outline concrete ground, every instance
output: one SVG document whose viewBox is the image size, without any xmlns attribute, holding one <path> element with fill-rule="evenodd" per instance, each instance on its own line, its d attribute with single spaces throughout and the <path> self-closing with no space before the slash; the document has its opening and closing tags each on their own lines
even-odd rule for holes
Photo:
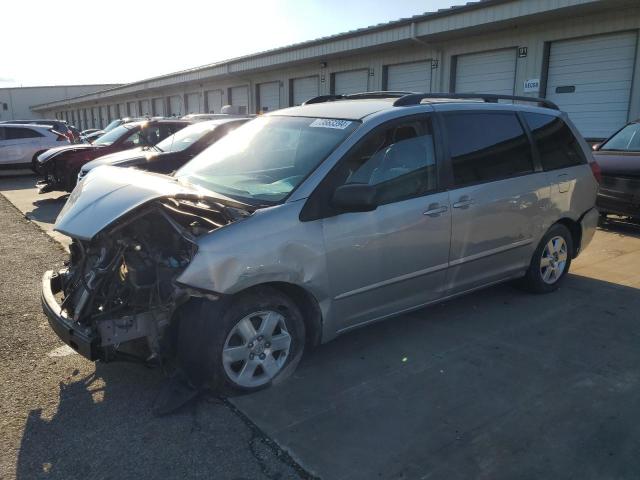
<svg viewBox="0 0 640 480">
<path fill-rule="evenodd" d="M 49 330 L 37 302 L 39 273 L 64 259 L 62 250 L 0 202 L 2 280 L 0 322 L 1 431 L 0 478 L 73 478 L 81 476 L 108 478 L 206 477 L 211 478 L 293 478 L 313 474 L 325 479 L 536 478 L 624 479 L 640 477 L 640 303 L 640 230 L 615 225 L 598 232 L 591 246 L 574 263 L 564 286 L 557 293 L 540 296 L 525 294 L 506 284 L 356 331 L 307 353 L 295 374 L 278 387 L 223 403 L 202 401 L 173 416 L 157 419 L 148 412 L 162 380 L 159 372 L 128 364 L 92 364 L 65 350 Z M 26 180 L 0 180 L 0 190 L 25 214 L 37 213 L 39 225 L 50 230 L 54 208 L 45 216 Z M 63 200 L 49 202 L 61 209 Z M 291 453 L 289 459 L 277 446 Z"/>
</svg>

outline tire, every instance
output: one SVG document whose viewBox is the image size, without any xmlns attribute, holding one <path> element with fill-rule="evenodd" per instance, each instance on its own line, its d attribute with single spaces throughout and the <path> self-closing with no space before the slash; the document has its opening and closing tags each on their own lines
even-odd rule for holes
<svg viewBox="0 0 640 480">
<path fill-rule="evenodd" d="M 304 351 L 305 337 L 305 327 L 302 315 L 293 301 L 276 289 L 265 287 L 248 291 L 223 300 L 214 302 L 202 299 L 192 299 L 180 313 L 177 348 L 177 363 L 192 384 L 198 388 L 209 388 L 222 395 L 257 391 L 284 380 L 294 371 Z"/>
<path fill-rule="evenodd" d="M 533 293 L 548 293 L 557 290 L 562 283 L 570 267 L 574 249 L 572 236 L 568 228 L 561 224 L 555 224 L 549 229 L 540 242 L 533 255 L 528 269 L 520 284 L 526 290 Z"/>
<path fill-rule="evenodd" d="M 36 153 L 35 153 L 33 157 L 32 156 L 31 168 L 33 172 L 37 174 L 41 174 L 41 170 L 39 164 L 37 160 L 37 157 L 45 151 L 41 151 Z"/>
</svg>

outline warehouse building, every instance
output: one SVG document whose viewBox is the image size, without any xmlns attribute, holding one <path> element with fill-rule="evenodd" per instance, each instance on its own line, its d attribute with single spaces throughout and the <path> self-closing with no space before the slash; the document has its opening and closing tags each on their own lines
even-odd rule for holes
<svg viewBox="0 0 640 480">
<path fill-rule="evenodd" d="M 640 0 L 486 0 L 408 18 L 128 84 L 71 99 L 38 105 L 31 108 L 41 115 L 62 118 L 85 128 L 104 125 L 114 118 L 138 115 L 178 115 L 201 112 L 219 112 L 223 105 L 230 104 L 240 111 L 259 113 L 299 104 L 311 97 L 321 94 L 387 90 L 430 92 L 477 92 L 546 97 L 568 113 L 586 138 L 604 138 L 640 114 L 640 55 L 638 47 L 640 28 Z"/>
<path fill-rule="evenodd" d="M 0 88 L 0 121 L 23 120 L 42 118 L 40 113 L 31 109 L 32 105 L 55 102 L 64 102 L 76 97 L 119 86 L 116 84 L 98 84 L 96 85 L 73 85 L 51 86 L 23 87 L 12 87 Z"/>
</svg>

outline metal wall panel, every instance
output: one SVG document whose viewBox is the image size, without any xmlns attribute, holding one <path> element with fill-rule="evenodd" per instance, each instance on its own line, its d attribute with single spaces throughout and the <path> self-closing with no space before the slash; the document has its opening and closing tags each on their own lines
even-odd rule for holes
<svg viewBox="0 0 640 480">
<path fill-rule="evenodd" d="M 457 56 L 455 71 L 456 73 L 454 91 L 458 93 L 488 93 L 514 95 L 517 53 L 516 49 L 498 50 Z"/>
<path fill-rule="evenodd" d="M 257 111 L 264 113 L 280 109 L 280 86 L 279 82 L 269 82 L 267 83 L 262 83 L 258 85 L 258 97 L 259 101 Z"/>
<path fill-rule="evenodd" d="M 131 102 L 127 102 L 127 115 L 133 117 L 139 116 L 138 115 L 138 109 L 137 102 L 135 101 L 129 101 Z"/>
<path fill-rule="evenodd" d="M 628 117 L 636 51 L 637 32 L 626 32 L 612 35 L 603 35 L 553 42 L 550 47 L 546 94 L 546 98 L 554 102 L 567 113 L 584 136 L 590 138 L 606 138 L 626 123 Z"/>
<path fill-rule="evenodd" d="M 394 91 L 431 92 L 431 60 L 427 61 L 407 63 L 396 65 L 391 65 L 387 66 L 386 81 L 386 89 Z"/>
<path fill-rule="evenodd" d="M 337 72 L 333 74 L 333 93 L 338 94 L 346 94 L 364 92 L 368 91 L 369 69 L 363 69 L 361 70 L 357 70 L 345 72 Z"/>
<path fill-rule="evenodd" d="M 319 76 L 310 76 L 312 77 L 296 78 L 292 79 L 291 84 L 292 92 L 291 97 L 292 101 L 292 105 L 300 105 L 307 100 L 319 95 Z"/>
</svg>

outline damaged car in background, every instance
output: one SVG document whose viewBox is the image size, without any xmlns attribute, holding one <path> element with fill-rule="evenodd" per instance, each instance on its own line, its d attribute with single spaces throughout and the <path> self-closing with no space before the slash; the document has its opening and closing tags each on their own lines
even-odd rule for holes
<svg viewBox="0 0 640 480">
<path fill-rule="evenodd" d="M 57 220 L 54 229 L 72 239 L 69 261 L 62 270 L 43 275 L 42 302 L 52 328 L 62 340 L 90 360 L 137 359 L 152 361 L 184 373 L 191 385 L 212 387 L 219 391 L 254 391 L 286 378 L 295 368 L 305 348 L 361 326 L 502 281 L 516 280 L 526 289 L 540 294 L 555 291 L 565 278 L 572 261 L 591 241 L 599 218 L 595 206 L 597 183 L 590 149 L 567 118 L 555 109 L 495 103 L 496 99 L 427 101 L 436 94 L 375 93 L 319 98 L 300 106 L 261 116 L 237 128 L 193 159 L 172 176 L 101 165 L 77 185 Z M 558 176 L 564 183 L 561 189 L 553 183 Z M 546 104 L 542 99 L 523 99 Z"/>
</svg>

